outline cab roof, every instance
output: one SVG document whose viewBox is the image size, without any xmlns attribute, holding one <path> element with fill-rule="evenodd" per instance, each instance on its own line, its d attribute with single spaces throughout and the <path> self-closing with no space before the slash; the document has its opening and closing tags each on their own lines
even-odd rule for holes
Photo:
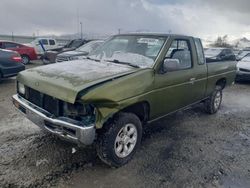
<svg viewBox="0 0 250 188">
<path fill-rule="evenodd" d="M 159 33 L 149 32 L 146 32 L 142 33 L 132 33 L 118 34 L 114 36 L 136 36 L 134 35 L 139 36 L 152 36 L 167 37 L 187 37 L 194 38 L 194 37 L 186 35 L 174 34 Z"/>
</svg>

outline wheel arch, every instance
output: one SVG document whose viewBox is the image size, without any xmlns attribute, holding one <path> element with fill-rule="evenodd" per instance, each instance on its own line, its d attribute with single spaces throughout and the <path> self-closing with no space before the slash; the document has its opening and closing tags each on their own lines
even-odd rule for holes
<svg viewBox="0 0 250 188">
<path fill-rule="evenodd" d="M 217 79 L 216 86 L 220 86 L 223 90 L 226 86 L 227 84 L 227 80 L 224 76 L 222 79 L 221 77 L 218 81 Z"/>
<path fill-rule="evenodd" d="M 150 115 L 150 104 L 146 101 L 141 101 L 124 107 L 119 109 L 117 108 L 96 108 L 96 128 L 98 129 L 102 129 L 105 124 L 116 117 L 119 113 L 132 113 L 136 115 L 140 120 L 143 123 L 141 124 L 145 124 L 149 119 Z"/>
<path fill-rule="evenodd" d="M 30 60 L 30 56 L 27 54 L 20 54 L 21 57 L 25 56 L 29 58 Z"/>
<path fill-rule="evenodd" d="M 150 111 L 150 104 L 146 101 L 143 101 L 136 103 L 126 107 L 117 113 L 122 112 L 132 113 L 135 114 L 140 119 L 142 123 L 146 123 L 149 119 Z"/>
</svg>

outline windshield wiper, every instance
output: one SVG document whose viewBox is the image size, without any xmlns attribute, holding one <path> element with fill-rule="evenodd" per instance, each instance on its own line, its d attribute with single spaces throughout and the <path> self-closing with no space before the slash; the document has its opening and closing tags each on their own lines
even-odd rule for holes
<svg viewBox="0 0 250 188">
<path fill-rule="evenodd" d="M 87 55 L 86 59 L 98 62 L 100 62 L 100 60 L 98 59 L 91 58 L 88 56 Z"/>
<path fill-rule="evenodd" d="M 137 65 L 135 65 L 131 63 L 127 62 L 123 62 L 116 59 L 112 60 L 105 60 L 105 61 L 114 63 L 119 64 L 129 65 L 130 66 L 136 68 L 141 68 Z"/>
</svg>

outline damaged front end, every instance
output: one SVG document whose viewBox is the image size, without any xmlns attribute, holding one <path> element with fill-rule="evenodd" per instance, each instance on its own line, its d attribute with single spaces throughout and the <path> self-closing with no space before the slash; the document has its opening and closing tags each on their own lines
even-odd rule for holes
<svg viewBox="0 0 250 188">
<path fill-rule="evenodd" d="M 68 118 L 73 119 L 80 122 L 85 125 L 90 125 L 95 123 L 95 109 L 93 105 L 88 104 L 74 103 L 76 104 L 67 103 L 65 102 L 63 106 L 63 116 Z"/>
<path fill-rule="evenodd" d="M 95 110 L 94 106 L 86 104 L 77 103 L 73 104 L 59 100 L 41 93 L 35 93 L 37 94 L 34 98 L 34 92 L 26 91 L 25 95 L 16 94 L 12 97 L 13 103 L 21 112 L 25 114 L 27 118 L 41 128 L 46 130 L 58 136 L 67 140 L 78 144 L 89 145 L 93 143 L 95 138 Z"/>
</svg>

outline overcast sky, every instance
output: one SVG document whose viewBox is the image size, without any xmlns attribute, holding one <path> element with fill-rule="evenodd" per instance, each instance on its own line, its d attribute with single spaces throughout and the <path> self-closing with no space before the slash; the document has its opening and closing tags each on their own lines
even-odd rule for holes
<svg viewBox="0 0 250 188">
<path fill-rule="evenodd" d="M 86 33 L 112 34 L 117 33 L 119 28 L 124 32 L 142 31 L 155 32 L 170 32 L 180 34 L 193 35 L 205 38 L 214 38 L 217 36 L 227 34 L 233 38 L 237 38 L 245 36 L 250 38 L 250 0 L 154 0 L 1 0 L 0 11 L 0 34 L 10 34 L 14 31 L 14 35 L 31 35 L 39 32 L 40 35 L 51 34 L 59 35 L 77 33 L 80 27 L 78 22 L 77 15 L 79 15 L 79 19 L 83 24 L 83 32 Z"/>
</svg>

